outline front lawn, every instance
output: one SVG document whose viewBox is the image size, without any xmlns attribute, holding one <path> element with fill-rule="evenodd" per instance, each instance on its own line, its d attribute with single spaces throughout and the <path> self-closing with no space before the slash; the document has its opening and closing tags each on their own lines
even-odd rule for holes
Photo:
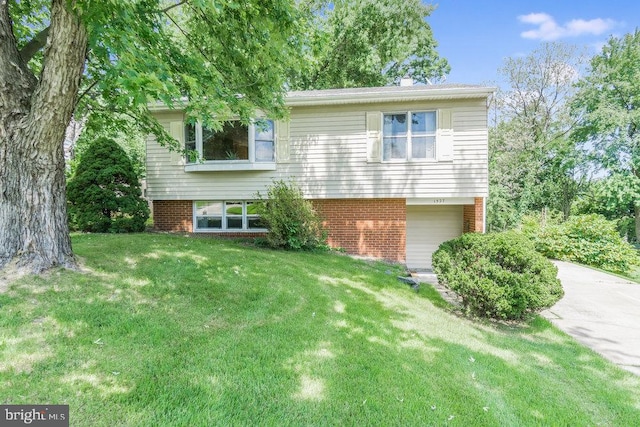
<svg viewBox="0 0 640 427">
<path fill-rule="evenodd" d="M 0 297 L 0 402 L 7 404 L 70 404 L 71 425 L 103 426 L 313 425 L 456 425 L 464 426 L 569 425 L 635 425 L 640 418 L 640 378 L 617 368 L 539 318 L 522 327 L 476 323 L 453 314 L 435 292 L 424 285 L 418 295 L 395 278 L 402 269 L 379 263 L 368 263 L 340 255 L 279 252 L 219 240 L 155 234 L 131 235 L 79 235 L 72 238 L 75 251 L 83 260 L 86 272 L 55 271 L 44 277 L 25 277 L 13 283 Z"/>
</svg>

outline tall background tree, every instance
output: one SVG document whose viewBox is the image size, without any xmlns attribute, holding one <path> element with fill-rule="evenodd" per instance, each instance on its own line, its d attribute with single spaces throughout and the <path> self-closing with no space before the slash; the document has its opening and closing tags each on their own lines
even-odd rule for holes
<svg viewBox="0 0 640 427">
<path fill-rule="evenodd" d="M 619 38 L 612 36 L 599 54 L 592 58 L 589 71 L 578 83 L 578 90 L 572 103 L 573 111 L 579 123 L 573 133 L 573 138 L 589 152 L 591 162 L 608 176 L 603 182 L 608 185 L 599 185 L 599 197 L 593 199 L 599 206 L 594 209 L 621 213 L 632 207 L 634 212 L 635 236 L 640 236 L 640 30 Z"/>
<path fill-rule="evenodd" d="M 599 177 L 590 183 L 589 188 L 579 196 L 574 210 L 575 214 L 600 214 L 608 219 L 616 222 L 619 233 L 629 242 L 638 241 L 638 233 L 636 229 L 636 218 L 637 212 L 636 205 L 640 199 L 640 180 L 630 174 L 613 174 L 605 177 Z"/>
<path fill-rule="evenodd" d="M 490 195 L 488 205 L 488 224 L 490 229 L 499 230 L 513 227 L 522 215 L 533 210 L 548 208 L 563 212 L 565 217 L 569 215 L 572 203 L 588 177 L 584 169 L 581 154 L 568 136 L 574 124 L 566 106 L 574 91 L 573 86 L 582 64 L 582 59 L 575 47 L 557 43 L 545 43 L 525 57 L 507 58 L 499 73 L 507 81 L 507 87 L 500 90 L 495 98 L 496 125 L 490 132 L 489 147 Z"/>
<path fill-rule="evenodd" d="M 399 82 L 400 78 L 409 75 L 416 81 L 424 83 L 441 81 L 450 69 L 447 61 L 439 56 L 436 50 L 437 44 L 426 18 L 432 13 L 435 7 L 423 4 L 420 0 L 341 0 L 337 1 L 310 0 L 300 3 L 308 13 L 309 43 L 305 51 L 307 56 L 306 66 L 291 76 L 290 86 L 294 89 L 316 89 L 383 86 Z"/>
<path fill-rule="evenodd" d="M 174 107 L 187 99 L 183 106 L 192 117 L 213 125 L 215 120 L 235 115 L 247 121 L 257 107 L 275 116 L 281 115 L 286 78 L 299 64 L 303 32 L 299 26 L 298 10 L 292 0 L 258 0 L 205 2 L 196 0 L 167 1 L 157 0 L 32 0 L 15 2 L 0 1 L 0 158 L 0 268 L 12 262 L 17 268 L 37 272 L 58 265 L 75 266 L 67 225 L 63 144 L 65 130 L 74 112 L 105 110 L 130 116 L 147 132 L 155 133 L 161 143 L 176 144 L 150 116 L 147 103 L 158 100 Z"/>
</svg>

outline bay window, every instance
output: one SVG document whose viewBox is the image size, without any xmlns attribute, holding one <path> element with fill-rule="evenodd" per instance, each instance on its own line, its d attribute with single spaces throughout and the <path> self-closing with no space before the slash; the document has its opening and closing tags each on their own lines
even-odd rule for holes
<svg viewBox="0 0 640 427">
<path fill-rule="evenodd" d="M 185 125 L 185 148 L 187 152 L 187 164 L 194 164 L 199 162 L 204 164 L 245 163 L 275 163 L 275 142 L 274 123 L 270 120 L 258 120 L 248 125 L 236 120 L 224 123 L 221 129 L 217 131 L 206 128 L 199 123 Z"/>
</svg>

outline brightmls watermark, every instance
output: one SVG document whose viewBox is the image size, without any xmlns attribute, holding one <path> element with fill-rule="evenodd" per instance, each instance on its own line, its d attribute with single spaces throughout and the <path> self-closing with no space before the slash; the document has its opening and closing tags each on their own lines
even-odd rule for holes
<svg viewBox="0 0 640 427">
<path fill-rule="evenodd" d="M 50 427 L 69 427 L 69 405 L 0 405 L 0 426 L 5 427 L 21 426 Z"/>
</svg>

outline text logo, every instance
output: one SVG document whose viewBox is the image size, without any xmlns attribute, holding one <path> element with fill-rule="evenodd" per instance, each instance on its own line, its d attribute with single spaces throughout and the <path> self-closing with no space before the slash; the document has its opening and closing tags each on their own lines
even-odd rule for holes
<svg viewBox="0 0 640 427">
<path fill-rule="evenodd" d="M 4 427 L 23 426 L 46 427 L 69 427 L 69 405 L 0 405 L 0 425 Z"/>
</svg>

